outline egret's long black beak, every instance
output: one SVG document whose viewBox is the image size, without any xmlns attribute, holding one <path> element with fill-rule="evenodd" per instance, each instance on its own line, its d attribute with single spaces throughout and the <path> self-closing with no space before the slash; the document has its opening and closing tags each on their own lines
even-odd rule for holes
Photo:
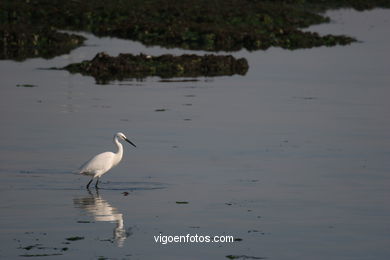
<svg viewBox="0 0 390 260">
<path fill-rule="evenodd" d="M 135 147 L 137 146 L 132 142 L 126 138 L 124 138 L 125 141 L 129 143 Z"/>
</svg>

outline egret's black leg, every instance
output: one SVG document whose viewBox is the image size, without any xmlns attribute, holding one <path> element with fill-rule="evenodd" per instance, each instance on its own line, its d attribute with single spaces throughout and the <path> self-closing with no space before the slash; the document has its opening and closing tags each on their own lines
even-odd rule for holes
<svg viewBox="0 0 390 260">
<path fill-rule="evenodd" d="M 97 178 L 95 186 L 96 189 L 98 189 L 99 178 Z"/>
<path fill-rule="evenodd" d="M 89 189 L 89 186 L 93 180 L 93 177 L 88 183 L 86 186 L 87 189 Z"/>
</svg>

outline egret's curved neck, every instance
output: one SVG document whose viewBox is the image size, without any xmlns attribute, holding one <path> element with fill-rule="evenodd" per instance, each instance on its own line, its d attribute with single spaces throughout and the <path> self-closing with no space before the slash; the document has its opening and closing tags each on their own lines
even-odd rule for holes
<svg viewBox="0 0 390 260">
<path fill-rule="evenodd" d="M 116 136 L 114 138 L 114 143 L 116 144 L 118 151 L 117 149 L 116 155 L 118 156 L 119 160 L 122 158 L 123 152 L 123 148 L 122 144 L 121 144 Z"/>
</svg>

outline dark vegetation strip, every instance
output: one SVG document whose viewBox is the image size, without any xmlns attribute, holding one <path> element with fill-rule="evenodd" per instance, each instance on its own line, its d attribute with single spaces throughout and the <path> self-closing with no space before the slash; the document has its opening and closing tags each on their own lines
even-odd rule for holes
<svg viewBox="0 0 390 260">
<path fill-rule="evenodd" d="M 109 1 L 79 0 L 66 1 L 60 0 L 0 0 L 1 50 L 9 50 L 8 46 L 15 45 L 11 52 L 15 53 L 15 49 L 22 48 L 21 54 L 31 49 L 39 50 L 55 46 L 51 49 L 57 49 L 61 42 L 77 42 L 73 37 L 61 40 L 55 37 L 45 40 L 51 44 L 43 43 L 41 48 L 35 39 L 37 35 L 40 40 L 46 39 L 45 34 L 54 35 L 52 29 L 65 29 L 89 31 L 97 35 L 112 36 L 140 41 L 148 45 L 157 45 L 214 51 L 222 50 L 233 51 L 245 48 L 249 50 L 266 49 L 272 46 L 277 46 L 290 49 L 307 48 L 318 46 L 332 46 L 338 44 L 348 44 L 354 41 L 352 37 L 328 35 L 321 36 L 313 32 L 302 32 L 300 28 L 320 23 L 329 22 L 328 18 L 316 13 L 330 8 L 351 7 L 361 10 L 377 7 L 390 7 L 389 0 L 374 0 L 370 1 L 360 0 L 275 0 L 271 1 L 257 0 L 190 0 L 182 1 L 160 0 L 113 0 Z M 18 37 L 19 32 L 23 32 L 24 37 Z M 43 55 L 48 55 L 44 51 L 37 51 Z M 3 53 L 1 57 L 6 58 L 10 56 Z M 25 47 L 30 44 L 36 47 Z"/>
<path fill-rule="evenodd" d="M 59 55 L 68 53 L 73 49 L 81 45 L 85 39 L 84 37 L 73 34 L 62 33 L 48 27 L 13 24 L 0 24 L 0 59 L 11 59 L 21 61 L 27 58 L 42 57 L 48 59 Z"/>
<path fill-rule="evenodd" d="M 330 9 L 350 7 L 360 10 L 370 9 L 376 7 L 390 7 L 390 0 L 374 0 L 370 1 L 360 0 L 276 0 L 271 1 L 259 0 L 189 0 L 183 1 L 161 0 L 116 0 L 106 1 L 84 0 L 1 0 L 0 5 L 0 59 L 22 60 L 33 57 L 51 58 L 69 52 L 84 42 L 83 37 L 57 30 L 77 30 L 88 31 L 100 36 L 111 36 L 139 41 L 146 45 L 155 45 L 188 49 L 215 51 L 236 51 L 241 49 L 254 50 L 265 49 L 274 46 L 291 49 L 351 44 L 356 39 L 343 35 L 320 35 L 314 32 L 305 32 L 300 29 L 316 24 L 329 22 L 329 18 L 318 13 Z M 229 55 L 184 55 L 180 56 L 164 55 L 157 57 L 142 55 L 122 54 L 114 58 L 100 52 L 92 60 L 66 66 L 67 70 L 93 76 L 98 83 L 105 83 L 113 79 L 142 78 L 149 76 L 158 76 L 162 78 L 233 75 L 237 74 L 244 75 L 249 68 L 246 59 L 236 59 Z"/>
<path fill-rule="evenodd" d="M 162 78 L 181 77 L 216 76 L 239 74 L 244 75 L 248 69 L 248 64 L 245 58 L 237 59 L 230 55 L 206 55 L 202 56 L 194 55 L 184 55 L 178 56 L 168 55 L 155 56 L 124 54 L 114 57 L 108 55 L 104 53 L 98 53 L 92 60 L 79 63 L 70 64 L 64 68 L 72 73 L 80 73 L 84 75 L 88 75 L 93 76 L 98 83 L 106 83 L 111 80 L 119 80 L 127 78 L 135 78 L 139 79 L 151 76 L 157 76 Z"/>
</svg>

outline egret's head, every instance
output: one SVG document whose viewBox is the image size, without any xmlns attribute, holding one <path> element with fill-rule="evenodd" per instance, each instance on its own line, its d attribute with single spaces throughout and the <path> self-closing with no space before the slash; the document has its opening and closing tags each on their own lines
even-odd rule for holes
<svg viewBox="0 0 390 260">
<path fill-rule="evenodd" d="M 129 143 L 135 147 L 137 146 L 129 140 L 127 138 L 122 132 L 117 132 L 119 133 L 116 133 L 115 137 L 118 137 L 116 138 L 124 140 Z"/>
</svg>

